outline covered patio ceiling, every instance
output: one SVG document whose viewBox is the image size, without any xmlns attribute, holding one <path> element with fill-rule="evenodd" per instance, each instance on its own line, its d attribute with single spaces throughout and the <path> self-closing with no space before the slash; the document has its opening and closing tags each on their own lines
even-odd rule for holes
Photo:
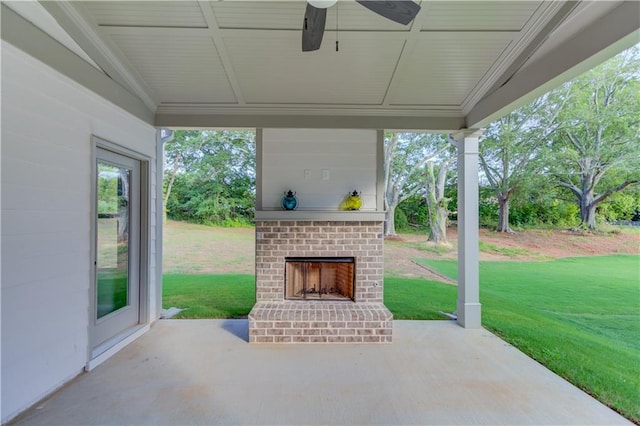
<svg viewBox="0 0 640 426">
<path fill-rule="evenodd" d="M 16 1 L 5 3 L 20 14 L 77 52 L 96 71 L 108 76 L 135 97 L 137 105 L 124 101 L 122 106 L 160 127 L 358 127 L 400 129 L 454 130 L 480 127 L 537 95 L 637 42 L 640 17 L 638 1 L 418 1 L 422 10 L 407 27 L 387 20 L 352 1 L 343 0 L 328 10 L 326 30 L 321 49 L 315 52 L 301 52 L 301 31 L 306 1 L 230 1 L 120 1 L 40 2 L 29 6 Z M 334 48 L 339 39 L 339 52 Z"/>
</svg>

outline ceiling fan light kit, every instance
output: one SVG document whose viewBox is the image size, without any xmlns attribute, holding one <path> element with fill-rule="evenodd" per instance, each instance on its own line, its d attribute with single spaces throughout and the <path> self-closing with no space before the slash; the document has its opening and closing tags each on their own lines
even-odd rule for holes
<svg viewBox="0 0 640 426">
<path fill-rule="evenodd" d="M 338 0 L 308 0 L 308 3 L 317 8 L 324 9 L 328 8 L 336 4 Z"/>
<path fill-rule="evenodd" d="M 327 8 L 336 4 L 338 0 L 308 0 L 304 17 L 302 36 L 302 52 L 318 50 L 320 48 L 325 28 Z M 419 5 L 410 0 L 389 0 L 385 1 L 373 0 L 356 0 L 356 2 L 377 14 L 387 19 L 407 26 L 415 17 L 421 9 Z"/>
</svg>

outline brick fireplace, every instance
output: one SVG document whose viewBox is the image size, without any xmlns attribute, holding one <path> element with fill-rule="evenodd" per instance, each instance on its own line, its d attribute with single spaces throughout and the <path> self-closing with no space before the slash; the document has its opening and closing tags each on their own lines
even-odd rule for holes
<svg viewBox="0 0 640 426">
<path fill-rule="evenodd" d="M 384 143 L 382 130 L 354 129 L 258 129 L 256 135 L 256 303 L 249 315 L 249 343 L 389 343 L 392 339 L 392 315 L 383 303 L 383 222 Z M 360 194 L 363 206 L 357 211 L 346 210 L 343 200 L 356 189 Z M 283 210 L 282 198 L 289 191 L 295 192 L 298 202 L 295 210 Z"/>
<path fill-rule="evenodd" d="M 256 304 L 249 315 L 249 343 L 389 343 L 392 339 L 392 314 L 383 304 L 383 222 L 360 220 L 264 220 L 256 219 Z M 287 274 L 297 274 L 298 287 L 302 279 L 302 271 L 308 271 L 304 289 L 287 294 L 285 287 Z M 336 289 L 350 272 L 353 278 L 351 294 L 336 296 Z M 340 262 L 351 263 L 350 269 L 337 270 L 332 264 Z M 324 268 L 324 285 L 320 280 L 320 268 Z"/>
</svg>

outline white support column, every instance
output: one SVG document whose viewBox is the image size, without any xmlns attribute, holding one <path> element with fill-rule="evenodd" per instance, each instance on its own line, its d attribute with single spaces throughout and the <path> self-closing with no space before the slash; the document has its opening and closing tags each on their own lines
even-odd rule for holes
<svg viewBox="0 0 640 426">
<path fill-rule="evenodd" d="M 164 215 L 165 208 L 163 196 L 164 163 L 165 159 L 164 144 L 173 140 L 174 134 L 173 130 L 165 128 L 158 128 L 156 135 L 156 217 L 155 225 L 156 229 L 155 263 L 156 269 L 156 279 L 155 292 L 154 296 L 151 300 L 155 304 L 151 322 L 158 320 L 162 312 L 162 299 L 163 277 L 163 249 Z"/>
<path fill-rule="evenodd" d="M 463 328 L 481 328 L 481 305 L 479 299 L 479 209 L 478 194 L 479 190 L 478 169 L 478 159 L 479 139 L 483 130 L 465 130 L 453 135 L 457 143 L 458 195 L 458 282 L 457 321 Z"/>
</svg>

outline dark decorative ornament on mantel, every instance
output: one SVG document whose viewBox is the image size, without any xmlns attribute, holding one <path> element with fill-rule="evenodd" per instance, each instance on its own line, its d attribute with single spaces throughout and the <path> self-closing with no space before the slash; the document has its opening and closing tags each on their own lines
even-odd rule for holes
<svg viewBox="0 0 640 426">
<path fill-rule="evenodd" d="M 295 210 L 297 207 L 298 202 L 296 197 L 296 193 L 291 190 L 288 190 L 288 191 L 284 193 L 284 196 L 281 203 L 283 210 Z"/>
</svg>

